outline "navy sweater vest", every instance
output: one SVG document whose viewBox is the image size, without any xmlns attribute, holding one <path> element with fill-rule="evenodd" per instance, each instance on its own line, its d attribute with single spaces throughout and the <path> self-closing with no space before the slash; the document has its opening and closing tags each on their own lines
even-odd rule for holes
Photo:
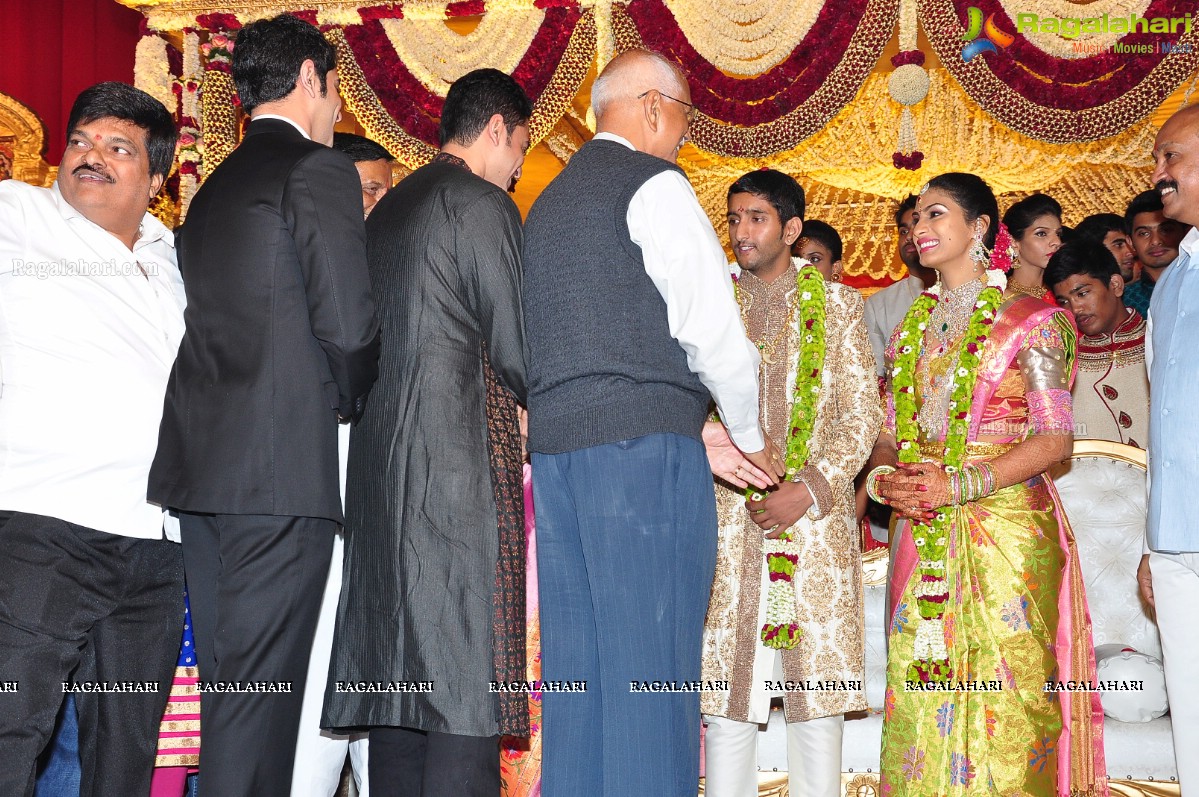
<svg viewBox="0 0 1199 797">
<path fill-rule="evenodd" d="M 710 400 L 708 391 L 688 367 L 685 352 L 669 333 L 666 303 L 646 273 L 641 248 L 631 241 L 626 217 L 633 195 L 653 176 L 678 167 L 661 159 L 603 139 L 587 142 L 533 204 L 523 230 L 523 302 L 529 361 L 529 450 L 541 453 L 561 453 L 657 433 L 675 433 L 699 438 Z"/>
</svg>

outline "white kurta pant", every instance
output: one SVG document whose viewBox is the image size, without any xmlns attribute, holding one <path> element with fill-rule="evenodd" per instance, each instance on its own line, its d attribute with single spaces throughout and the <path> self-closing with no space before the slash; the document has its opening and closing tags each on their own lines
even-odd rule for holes
<svg viewBox="0 0 1199 797">
<path fill-rule="evenodd" d="M 1199 683 L 1194 676 L 1195 663 L 1199 658 L 1199 636 L 1196 632 L 1196 611 L 1199 606 L 1199 553 L 1168 554 L 1152 552 L 1149 559 L 1157 620 L 1163 653 L 1165 675 L 1179 785 L 1183 795 L 1199 794 Z"/>
<path fill-rule="evenodd" d="M 339 786 L 348 748 L 355 783 L 360 797 L 369 797 L 367 770 L 368 764 L 367 733 L 343 735 L 320 730 L 320 721 L 330 663 L 337 608 L 342 582 L 344 535 L 339 529 L 334 541 L 328 579 L 325 587 L 308 670 L 297 742 L 291 792 L 292 797 L 334 797 Z M 346 471 L 350 425 L 342 424 L 339 428 L 339 466 L 342 502 L 344 507 Z"/>
<path fill-rule="evenodd" d="M 703 716 L 708 729 L 704 738 L 705 762 L 705 797 L 754 797 L 758 794 L 757 775 L 757 735 L 769 719 L 771 698 L 778 694 L 766 691 L 766 681 L 784 681 L 782 653 L 758 643 L 755 649 L 747 723 L 711 715 Z M 841 797 L 840 780 L 844 715 L 836 715 L 805 721 L 787 723 L 788 777 L 790 794 L 806 797 Z M 764 621 L 770 582 L 768 572 L 763 568 L 759 597 L 758 628 Z"/>
</svg>

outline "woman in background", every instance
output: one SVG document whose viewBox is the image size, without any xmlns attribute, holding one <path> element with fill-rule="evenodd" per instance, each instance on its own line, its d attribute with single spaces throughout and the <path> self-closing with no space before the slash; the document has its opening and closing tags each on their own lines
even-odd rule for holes
<svg viewBox="0 0 1199 797">
<path fill-rule="evenodd" d="M 1008 297 L 1021 294 L 1044 300 L 1051 304 L 1056 304 L 1049 287 L 1045 285 L 1043 277 L 1049 259 L 1063 243 L 1062 209 L 1058 202 L 1045 194 L 1034 194 L 1013 204 L 1003 216 L 1002 221 L 1013 239 L 1015 251 L 1005 293 Z"/>
</svg>

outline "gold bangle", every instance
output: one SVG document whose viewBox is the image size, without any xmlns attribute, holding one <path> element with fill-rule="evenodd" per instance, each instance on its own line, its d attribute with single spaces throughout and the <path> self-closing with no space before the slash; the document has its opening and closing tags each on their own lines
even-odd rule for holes
<svg viewBox="0 0 1199 797">
<path fill-rule="evenodd" d="M 866 480 L 866 490 L 869 498 L 880 504 L 886 505 L 890 505 L 888 500 L 877 493 L 877 481 L 880 476 L 896 472 L 897 469 L 893 466 L 887 465 L 881 465 L 871 470 L 868 474 Z"/>
</svg>

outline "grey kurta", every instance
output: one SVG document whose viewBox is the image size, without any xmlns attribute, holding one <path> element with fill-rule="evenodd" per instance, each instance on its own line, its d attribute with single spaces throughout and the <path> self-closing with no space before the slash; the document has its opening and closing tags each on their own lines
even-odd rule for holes
<svg viewBox="0 0 1199 797">
<path fill-rule="evenodd" d="M 361 423 L 352 431 L 347 476 L 345 565 L 323 722 L 324 727 L 398 726 L 458 734 L 485 736 L 520 730 L 501 726 L 497 693 L 488 690 L 495 674 L 495 594 L 500 521 L 489 458 L 484 348 L 501 383 L 523 404 L 526 392 L 519 258 L 521 235 L 519 212 L 506 193 L 456 164 L 436 162 L 422 167 L 400 183 L 374 208 L 368 223 L 369 272 L 383 330 L 380 374 Z M 347 692 L 338 682 L 395 682 L 432 682 L 431 692 Z M 502 643 L 524 645 L 523 615 L 498 627 Z"/>
</svg>

